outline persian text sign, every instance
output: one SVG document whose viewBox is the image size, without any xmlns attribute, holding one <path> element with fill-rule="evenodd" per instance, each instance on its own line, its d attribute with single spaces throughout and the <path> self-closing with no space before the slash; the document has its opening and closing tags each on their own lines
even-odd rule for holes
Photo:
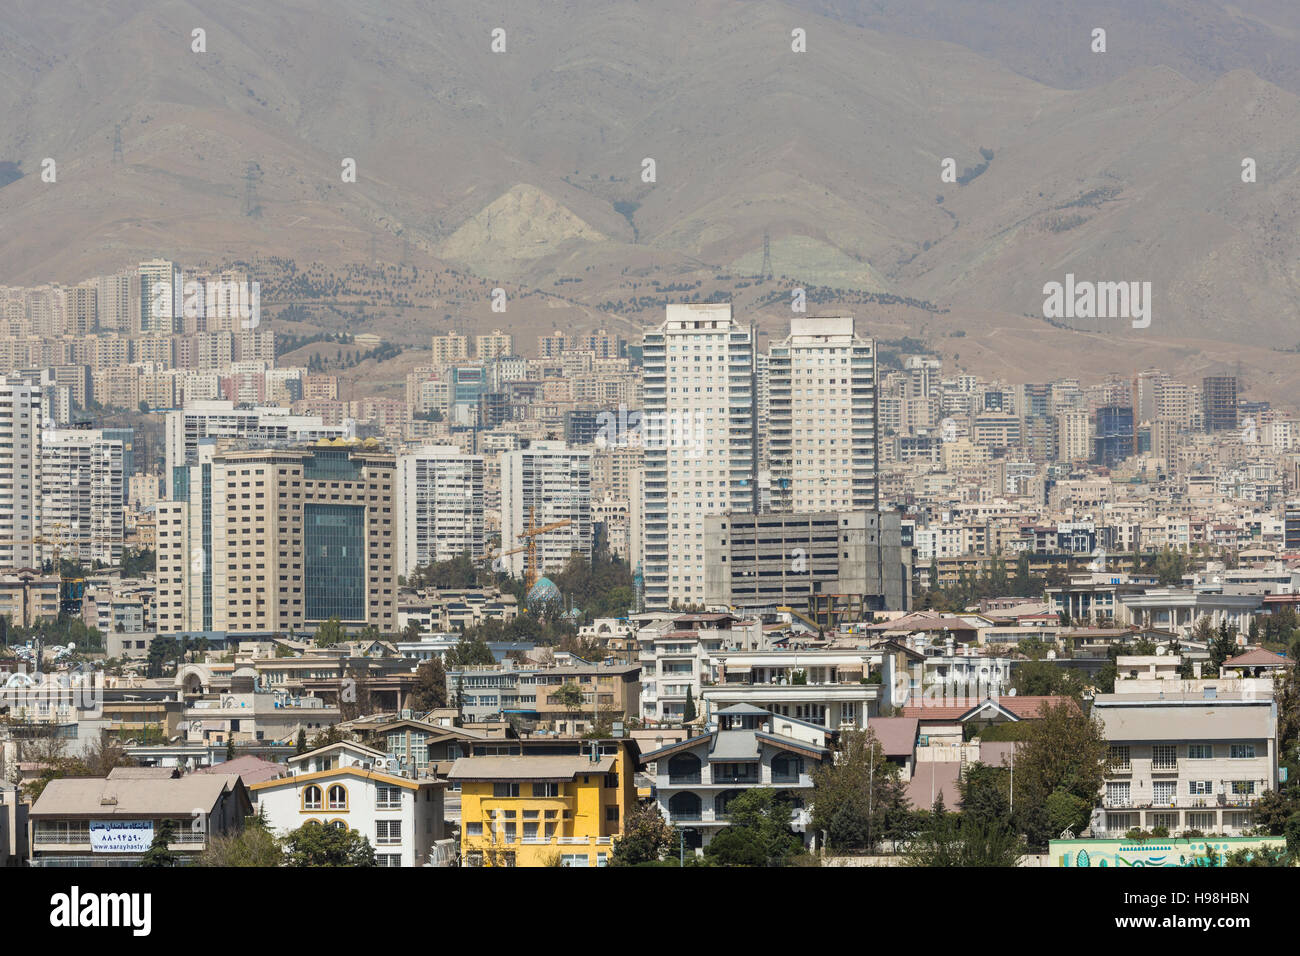
<svg viewBox="0 0 1300 956">
<path fill-rule="evenodd" d="M 153 821 L 91 821 L 89 827 L 92 852 L 117 853 L 142 853 L 148 850 L 153 838 Z"/>
</svg>

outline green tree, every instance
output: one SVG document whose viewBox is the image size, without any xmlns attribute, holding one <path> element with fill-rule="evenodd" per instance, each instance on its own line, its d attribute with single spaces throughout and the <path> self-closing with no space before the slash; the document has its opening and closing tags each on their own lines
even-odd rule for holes
<svg viewBox="0 0 1300 956">
<path fill-rule="evenodd" d="M 812 825 L 814 832 L 825 833 L 828 846 L 838 850 L 871 850 L 884 838 L 892 836 L 892 824 L 908 813 L 909 807 L 898 766 L 888 761 L 873 731 L 843 731 L 833 759 L 822 762 L 812 775 L 813 788 Z"/>
<path fill-rule="evenodd" d="M 496 664 L 496 659 L 486 641 L 480 638 L 471 639 L 463 635 L 456 645 L 446 653 L 446 667 L 453 669 L 460 669 L 479 666 L 490 666 Z"/>
<path fill-rule="evenodd" d="M 639 804 L 630 811 L 624 824 L 622 836 L 614 838 L 610 860 L 610 866 L 634 866 L 659 861 L 678 844 L 678 835 L 675 828 L 666 822 L 653 800 Z"/>
<path fill-rule="evenodd" d="M 139 865 L 143 867 L 171 867 L 176 865 L 177 855 L 170 850 L 170 844 L 175 842 L 175 833 L 173 823 L 169 818 L 159 821 L 155 828 L 154 836 L 148 849 L 143 856 Z"/>
<path fill-rule="evenodd" d="M 1155 556 L 1153 570 L 1157 577 L 1159 584 L 1166 587 L 1181 584 L 1183 576 L 1188 570 L 1187 557 L 1180 551 L 1176 551 L 1167 546 Z"/>
<path fill-rule="evenodd" d="M 960 814 L 931 814 L 929 825 L 920 831 L 910 843 L 905 858 L 905 865 L 919 867 L 1015 867 L 1024 852 L 1023 840 L 1003 821 L 988 821 Z"/>
<path fill-rule="evenodd" d="M 1014 668 L 1012 686 L 1020 696 L 1067 696 L 1078 698 L 1082 696 L 1084 686 L 1082 680 L 1072 671 L 1064 668 L 1051 660 L 1032 660 L 1019 663 Z"/>
<path fill-rule="evenodd" d="M 274 836 L 265 817 L 263 808 L 262 812 L 246 818 L 244 827 L 234 835 L 213 837 L 206 848 L 194 861 L 194 865 L 205 867 L 277 867 L 282 865 L 284 860 L 284 850 L 279 840 Z"/>
<path fill-rule="evenodd" d="M 698 715 L 691 688 L 688 685 L 687 692 L 687 697 L 684 705 L 683 718 L 683 723 L 689 723 L 695 720 Z"/>
<path fill-rule="evenodd" d="M 1017 745 L 1015 760 L 1015 801 L 1018 814 L 1036 807 L 1046 812 L 1032 815 L 1035 827 L 1024 826 L 1032 846 L 1042 846 L 1068 825 L 1079 832 L 1088 825 L 1091 810 L 1097 800 L 1105 774 L 1108 747 L 1099 721 L 1084 715 L 1077 704 L 1067 701 L 1054 706 L 1044 705 L 1027 730 L 1027 739 Z M 1062 818 L 1063 810 L 1071 804 L 1059 797 L 1047 802 L 1059 791 L 1074 797 L 1077 816 Z"/>
<path fill-rule="evenodd" d="M 731 866 L 784 866 L 804 852 L 801 838 L 790 829 L 792 806 L 786 798 L 770 788 L 752 788 L 735 797 L 727 806 L 729 824 L 713 837 L 704 852 L 710 863 Z"/>
<path fill-rule="evenodd" d="M 376 865 L 374 850 L 366 837 L 355 830 L 328 826 L 313 822 L 304 825 L 286 835 L 283 841 L 286 865 L 293 867 L 372 867 Z"/>
<path fill-rule="evenodd" d="M 969 766 L 957 783 L 961 795 L 962 815 L 983 823 L 1005 822 L 1009 816 L 1010 773 L 1008 768 L 977 762 Z"/>
<path fill-rule="evenodd" d="M 446 671 L 441 659 L 436 656 L 420 664 L 416 671 L 415 685 L 412 691 L 411 704 L 415 710 L 424 712 L 447 706 L 447 684 Z"/>
<path fill-rule="evenodd" d="M 1209 647 L 1209 668 L 1212 676 L 1217 676 L 1224 662 L 1235 656 L 1238 651 L 1236 640 L 1237 636 L 1237 628 L 1230 626 L 1225 622 L 1219 626 L 1212 643 Z"/>
<path fill-rule="evenodd" d="M 583 692 L 577 685 L 570 681 L 565 683 L 554 692 L 555 701 L 563 707 L 570 715 L 572 720 L 581 710 L 583 705 Z"/>
<path fill-rule="evenodd" d="M 332 617 L 318 625 L 313 640 L 317 647 L 330 647 L 347 640 L 347 633 L 339 618 Z"/>
<path fill-rule="evenodd" d="M 305 728 L 300 728 L 296 740 L 295 751 L 295 755 L 300 755 L 307 752 L 308 746 L 306 732 Z"/>
</svg>

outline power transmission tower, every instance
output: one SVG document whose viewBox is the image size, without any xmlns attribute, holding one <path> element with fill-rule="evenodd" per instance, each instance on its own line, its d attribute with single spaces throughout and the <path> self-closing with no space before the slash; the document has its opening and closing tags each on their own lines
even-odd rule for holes
<svg viewBox="0 0 1300 956">
<path fill-rule="evenodd" d="M 113 156 L 112 160 L 113 164 L 119 165 L 123 163 L 123 151 L 121 133 L 121 124 L 116 124 L 113 142 Z"/>
<path fill-rule="evenodd" d="M 772 279 L 773 275 L 770 254 L 770 235 L 765 231 L 763 239 L 763 258 L 761 272 L 761 278 Z"/>
<path fill-rule="evenodd" d="M 261 211 L 256 194 L 256 185 L 263 175 L 258 164 L 250 161 L 246 166 L 244 177 L 245 185 L 243 203 L 243 215 L 250 217 L 260 217 Z"/>
</svg>

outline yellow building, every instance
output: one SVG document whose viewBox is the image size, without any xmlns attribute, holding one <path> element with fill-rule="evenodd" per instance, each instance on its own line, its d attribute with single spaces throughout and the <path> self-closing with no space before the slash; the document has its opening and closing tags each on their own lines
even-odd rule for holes
<svg viewBox="0 0 1300 956">
<path fill-rule="evenodd" d="M 621 835 L 623 823 L 637 799 L 634 780 L 640 748 L 630 739 L 591 741 L 571 739 L 497 742 L 473 745 L 474 756 L 457 759 L 447 779 L 461 786 L 461 856 L 464 866 L 606 866 L 614 837 Z M 502 755 L 484 754 L 495 749 Z"/>
</svg>

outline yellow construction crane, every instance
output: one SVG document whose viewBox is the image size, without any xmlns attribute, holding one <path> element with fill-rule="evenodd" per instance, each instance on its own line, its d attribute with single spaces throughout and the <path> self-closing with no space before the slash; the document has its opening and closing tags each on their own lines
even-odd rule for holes
<svg viewBox="0 0 1300 956">
<path fill-rule="evenodd" d="M 531 591 L 539 576 L 536 548 L 536 543 L 539 536 L 571 525 L 573 520 L 567 519 L 540 526 L 535 524 L 535 511 L 530 508 L 528 529 L 517 534 L 516 538 L 526 542 L 523 546 L 485 556 L 484 560 L 490 562 L 502 557 L 526 551 L 525 564 L 525 581 L 527 590 Z"/>
</svg>

